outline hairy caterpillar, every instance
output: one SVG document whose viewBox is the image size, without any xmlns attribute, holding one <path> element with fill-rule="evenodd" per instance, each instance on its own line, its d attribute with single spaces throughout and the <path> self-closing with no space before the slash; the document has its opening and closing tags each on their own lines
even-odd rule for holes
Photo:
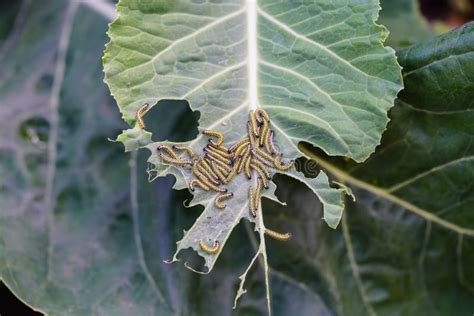
<svg viewBox="0 0 474 316">
<path fill-rule="evenodd" d="M 294 165 L 294 161 L 292 160 L 290 161 L 285 165 L 282 164 L 281 161 L 282 156 L 280 155 L 279 155 L 275 158 L 274 162 L 275 168 L 281 171 L 287 171 Z"/>
<path fill-rule="evenodd" d="M 180 160 L 180 158 L 172 148 L 166 145 L 161 145 L 157 147 L 159 151 L 163 151 L 167 153 L 170 157 L 176 159 L 176 160 Z"/>
<path fill-rule="evenodd" d="M 253 187 L 250 186 L 248 192 L 249 208 L 251 213 L 253 217 L 256 217 L 257 213 L 257 208 L 255 205 L 255 193 Z"/>
<path fill-rule="evenodd" d="M 283 241 L 287 241 L 292 237 L 291 233 L 279 233 L 270 229 L 266 228 L 265 230 L 265 234 L 277 240 Z"/>
<path fill-rule="evenodd" d="M 263 163 L 262 163 L 257 159 L 252 159 L 252 163 L 256 165 L 265 175 L 265 176 L 267 179 L 271 179 L 271 175 L 269 171 Z"/>
<path fill-rule="evenodd" d="M 226 205 L 221 203 L 224 200 L 229 199 L 234 196 L 232 192 L 229 193 L 222 193 L 217 195 L 214 201 L 217 208 L 222 209 L 226 207 Z"/>
<path fill-rule="evenodd" d="M 200 240 L 199 244 L 202 250 L 209 254 L 214 254 L 218 252 L 220 248 L 220 244 L 219 241 L 215 241 L 215 243 L 213 247 L 209 247 L 203 240 Z"/>
<path fill-rule="evenodd" d="M 243 145 L 244 144 L 248 144 L 249 140 L 248 137 L 245 137 L 245 138 L 241 140 L 232 146 L 230 147 L 228 151 L 231 152 L 237 151 L 239 147 Z"/>
<path fill-rule="evenodd" d="M 262 122 L 262 118 L 263 119 L 267 121 L 270 122 L 270 118 L 268 114 L 265 110 L 260 108 L 255 111 L 255 115 L 258 121 L 261 122 Z"/>
<path fill-rule="evenodd" d="M 215 162 L 216 161 L 211 161 L 211 165 L 213 169 L 213 170 L 217 175 L 219 179 L 222 183 L 227 184 L 227 178 L 225 170 L 221 169 Z"/>
<path fill-rule="evenodd" d="M 218 138 L 217 139 L 217 142 L 215 142 L 212 140 L 210 140 L 210 143 L 217 146 L 221 145 L 223 141 L 224 137 L 222 133 L 216 131 L 208 130 L 204 130 L 202 133 L 209 136 Z"/>
<path fill-rule="evenodd" d="M 186 167 L 193 164 L 191 161 L 187 160 L 175 159 L 168 156 L 163 153 L 160 153 L 160 157 L 164 163 L 172 164 L 178 166 Z"/>
<path fill-rule="evenodd" d="M 190 190 L 194 192 L 195 191 L 195 187 L 198 186 L 202 188 L 203 190 L 208 191 L 211 189 L 205 184 L 199 180 L 197 179 L 192 179 L 189 184 L 189 186 Z"/>
<path fill-rule="evenodd" d="M 227 158 L 231 158 L 232 154 L 231 153 L 226 147 L 221 145 L 222 146 L 216 146 L 210 143 L 209 144 L 206 148 L 207 148 L 211 151 L 215 151 L 217 153 Z"/>
<path fill-rule="evenodd" d="M 214 162 L 220 167 L 225 170 L 225 173 L 227 173 L 231 171 L 231 169 L 228 164 L 223 162 L 219 160 L 208 159 L 210 158 L 208 154 L 209 153 L 205 153 L 205 158 L 206 158 L 210 161 Z"/>
<path fill-rule="evenodd" d="M 216 173 L 214 172 L 212 168 L 207 162 L 204 158 L 205 157 L 200 156 L 198 160 L 198 161 L 203 168 L 207 171 L 208 171 L 211 176 L 215 179 L 218 179 L 218 177 Z"/>
<path fill-rule="evenodd" d="M 192 168 L 193 173 L 194 173 L 201 182 L 209 188 L 213 190 L 213 191 L 222 192 L 227 192 L 227 189 L 223 188 L 221 188 L 211 183 L 211 182 L 204 174 L 200 172 L 198 167 L 196 163 L 195 163 Z"/>
<path fill-rule="evenodd" d="M 181 146 L 173 145 L 172 148 L 177 150 L 184 151 L 187 153 L 190 158 L 194 158 L 196 154 L 195 153 L 191 147 L 185 146 Z"/>
<path fill-rule="evenodd" d="M 205 148 L 204 151 L 206 152 L 207 156 L 215 160 L 218 160 L 228 165 L 232 164 L 231 163 L 230 157 L 226 157 L 215 151 L 212 151 L 207 148 Z"/>
<path fill-rule="evenodd" d="M 262 180 L 261 181 L 265 189 L 268 189 L 268 181 L 266 176 L 264 172 L 256 165 L 252 163 L 250 163 L 250 167 L 257 172 L 259 177 L 258 180 Z"/>
<path fill-rule="evenodd" d="M 257 137 L 259 133 L 258 132 L 258 124 L 256 116 L 254 112 L 252 110 L 249 114 L 249 119 L 250 129 L 253 134 L 254 137 Z M 250 132 L 249 134 L 251 134 Z"/>
<path fill-rule="evenodd" d="M 270 149 L 269 151 L 273 154 L 279 154 L 279 152 L 276 147 L 274 143 L 274 135 L 275 135 L 273 130 L 271 130 L 269 140 L 269 145 Z"/>
<path fill-rule="evenodd" d="M 207 180 L 216 185 L 219 185 L 220 183 L 218 178 L 214 178 L 205 168 L 203 168 L 201 164 L 196 163 L 197 170 L 203 174 L 206 178 Z"/>
<path fill-rule="evenodd" d="M 142 117 L 149 109 L 149 105 L 150 104 L 146 103 L 143 105 L 137 110 L 136 115 L 136 119 L 138 126 L 142 129 L 146 128 L 145 127 L 145 124 Z"/>
</svg>

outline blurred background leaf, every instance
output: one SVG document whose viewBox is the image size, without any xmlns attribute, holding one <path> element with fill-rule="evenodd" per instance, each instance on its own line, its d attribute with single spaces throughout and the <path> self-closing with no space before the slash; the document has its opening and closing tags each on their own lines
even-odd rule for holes
<svg viewBox="0 0 474 316">
<path fill-rule="evenodd" d="M 180 265 L 165 265 L 162 260 L 169 259 L 183 230 L 188 228 L 200 212 L 200 208 L 183 208 L 183 202 L 191 196 L 185 191 L 172 191 L 172 177 L 148 183 L 145 170 L 145 152 L 134 156 L 123 153 L 122 146 L 106 141 L 125 127 L 102 79 L 100 56 L 107 38 L 105 33 L 110 17 L 107 8 L 57 0 L 44 3 L 31 0 L 0 7 L 0 34 L 0 278 L 25 304 L 51 315 L 265 315 L 265 301 L 261 268 L 252 269 L 248 290 L 235 311 L 232 306 L 239 276 L 254 252 L 255 242 L 245 225 L 239 225 L 211 275 L 194 275 Z M 323 223 L 320 203 L 303 185 L 282 176 L 277 179 L 280 188 L 276 194 L 289 205 L 285 208 L 266 199 L 267 223 L 278 230 L 290 230 L 294 237 L 288 244 L 269 240 L 272 292 L 275 315 L 470 315 L 474 309 L 473 278 L 474 255 L 472 233 L 474 220 L 469 204 L 474 196 L 472 165 L 473 117 L 473 25 L 436 39 L 398 52 L 405 74 L 406 89 L 390 114 L 392 120 L 377 152 L 366 164 L 358 165 L 342 160 L 326 157 L 314 149 L 308 148 L 327 169 L 354 187 L 358 202 L 350 203 L 341 229 L 334 231 Z M 182 102 L 172 106 L 156 107 L 145 117 L 149 126 L 160 120 L 154 135 L 172 140 L 190 140 L 198 131 L 183 133 L 180 129 L 182 125 L 196 124 L 196 118 Z M 299 165 L 308 175 L 316 176 L 319 166 L 311 161 L 301 161 Z M 396 190 L 394 186 L 415 175 L 424 175 Z M 457 229 L 440 225 L 435 217 L 454 225 Z M 380 196 L 374 188 L 393 191 Z M 421 208 L 425 211 L 416 213 L 411 205 Z M 410 203 L 401 205 L 394 197 Z"/>
</svg>

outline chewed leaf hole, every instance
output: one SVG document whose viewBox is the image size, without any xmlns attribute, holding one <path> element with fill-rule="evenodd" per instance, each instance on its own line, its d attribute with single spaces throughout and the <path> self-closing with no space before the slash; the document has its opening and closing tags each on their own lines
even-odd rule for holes
<svg viewBox="0 0 474 316">
<path fill-rule="evenodd" d="M 177 142 L 184 142 L 194 139 L 198 134 L 198 121 L 200 117 L 200 111 L 192 111 L 187 100 L 160 100 L 157 104 L 152 107 L 143 117 L 144 122 L 147 130 L 153 134 L 152 139 L 153 141 L 166 140 Z"/>
</svg>

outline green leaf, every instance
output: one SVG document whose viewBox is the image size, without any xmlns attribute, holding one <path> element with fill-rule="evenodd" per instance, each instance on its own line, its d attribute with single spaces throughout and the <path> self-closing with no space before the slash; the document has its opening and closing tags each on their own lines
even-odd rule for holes
<svg viewBox="0 0 474 316">
<path fill-rule="evenodd" d="M 405 88 L 390 113 L 391 121 L 382 141 L 382 145 L 368 161 L 360 165 L 330 158 L 305 147 L 305 151 L 310 155 L 326 170 L 340 181 L 352 186 L 358 199 L 358 203 L 350 203 L 343 222 L 344 239 L 353 275 L 352 279 L 359 293 L 362 310 L 356 314 L 389 315 L 393 314 L 414 315 L 421 314 L 458 315 L 471 313 L 474 294 L 474 281 L 472 270 L 474 263 L 474 219 L 472 208 L 474 193 L 474 149 L 471 145 L 474 140 L 474 102 L 474 23 L 469 23 L 455 31 L 398 52 L 399 60 L 404 70 Z"/>
<path fill-rule="evenodd" d="M 406 47 L 424 40 L 427 40 L 433 37 L 435 33 L 430 27 L 425 19 L 422 15 L 419 9 L 417 0 L 381 0 L 381 5 L 382 9 L 380 13 L 380 17 L 379 22 L 386 26 L 390 33 L 388 38 L 386 44 L 396 48 Z"/>
<path fill-rule="evenodd" d="M 303 155 L 296 147 L 300 141 L 309 141 L 331 155 L 343 155 L 359 161 L 365 160 L 374 150 L 388 121 L 387 112 L 401 86 L 400 70 L 392 49 L 383 47 L 382 43 L 387 34 L 384 28 L 374 23 L 379 9 L 377 1 L 320 1 L 308 2 L 247 1 L 240 3 L 233 1 L 199 4 L 190 1 L 164 2 L 144 2 L 133 0 L 121 0 L 118 5 L 119 18 L 110 25 L 109 35 L 111 39 L 104 55 L 105 79 L 126 121 L 132 123 L 139 108 L 145 103 L 152 105 L 163 99 L 187 100 L 191 108 L 200 112 L 199 126 L 201 130 L 208 129 L 222 131 L 227 144 L 235 143 L 245 135 L 249 111 L 263 107 L 270 115 L 277 142 L 287 159 L 295 159 Z M 260 245 L 257 252 L 267 261 L 264 236 L 265 226 L 261 215 L 256 220 L 249 214 L 247 193 L 250 183 L 243 175 L 236 178 L 227 189 L 235 194 L 224 213 L 213 204 L 214 193 L 196 192 L 191 205 L 201 204 L 205 207 L 204 212 L 178 243 L 174 261 L 181 250 L 192 248 L 203 258 L 208 272 L 212 269 L 219 255 L 209 254 L 200 249 L 199 241 L 203 240 L 212 244 L 217 240 L 223 247 L 234 228 L 243 218 L 253 222 L 260 236 Z M 325 206 L 325 219 L 331 227 L 336 228 L 342 215 L 341 190 L 330 188 L 325 174 L 311 182 L 301 173 L 291 174 L 309 186 L 321 199 Z M 146 146 L 152 152 L 149 161 L 157 170 L 151 170 L 154 178 L 172 173 L 177 179 L 174 189 L 185 189 L 193 174 L 188 170 L 177 170 L 162 164 L 157 149 L 160 145 L 173 143 L 156 142 Z M 129 149 L 139 146 L 133 131 L 126 131 L 118 138 Z M 205 137 L 200 136 L 185 144 L 199 154 L 206 143 Z M 269 294 L 267 278 L 267 299 Z"/>
<path fill-rule="evenodd" d="M 84 3 L 77 1 L 59 1 L 37 2 L 24 0 L 1 50 L 0 95 L 1 136 L 0 147 L 0 277 L 22 301 L 48 315 L 143 315 L 153 313 L 170 316 L 170 303 L 163 286 L 166 280 L 159 271 L 151 275 L 140 253 L 140 234 L 134 228 L 136 221 L 131 211 L 130 184 L 131 171 L 121 146 L 108 142 L 106 138 L 116 135 L 124 125 L 114 110 L 115 106 L 106 86 L 101 83 L 102 74 L 100 58 L 106 38 L 107 24 L 115 11 L 111 4 L 99 1 Z M 0 14 L 2 22 L 6 12 L 2 10 Z"/>
</svg>

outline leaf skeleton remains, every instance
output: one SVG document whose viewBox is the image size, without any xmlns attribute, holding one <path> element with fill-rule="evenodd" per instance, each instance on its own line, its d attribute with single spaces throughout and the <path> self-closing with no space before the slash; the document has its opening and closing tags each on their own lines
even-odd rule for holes
<svg viewBox="0 0 474 316">
<path fill-rule="evenodd" d="M 270 169 L 275 169 L 281 172 L 289 171 L 294 165 L 294 160 L 284 163 L 282 159 L 282 154 L 275 145 L 274 140 L 275 132 L 270 128 L 271 122 L 268 113 L 262 109 L 258 109 L 249 113 L 249 119 L 247 123 L 247 136 L 229 147 L 224 144 L 224 135 L 216 130 L 203 130 L 203 134 L 209 136 L 208 142 L 201 155 L 197 155 L 192 148 L 185 146 L 176 146 L 160 145 L 157 149 L 162 163 L 181 168 L 191 169 L 195 178 L 189 181 L 188 185 L 190 190 L 194 192 L 198 188 L 205 191 L 214 191 L 218 193 L 213 201 L 218 209 L 226 209 L 224 201 L 232 198 L 233 194 L 224 185 L 228 184 L 239 174 L 244 172 L 249 181 L 253 175 L 257 175 L 256 187 L 249 186 L 248 194 L 249 204 L 249 210 L 253 217 L 257 217 L 262 191 L 269 188 L 268 184 L 271 177 Z M 210 246 L 202 240 L 198 244 L 207 254 L 217 254 L 221 244 L 216 240 L 214 245 Z M 265 229 L 265 234 L 277 240 L 285 241 L 291 238 L 291 233 L 279 233 L 269 229 Z M 142 117 L 148 110 L 148 104 L 144 104 L 136 113 L 137 123 L 141 129 L 145 126 Z M 183 154 L 187 154 L 187 158 L 183 158 Z"/>
</svg>

